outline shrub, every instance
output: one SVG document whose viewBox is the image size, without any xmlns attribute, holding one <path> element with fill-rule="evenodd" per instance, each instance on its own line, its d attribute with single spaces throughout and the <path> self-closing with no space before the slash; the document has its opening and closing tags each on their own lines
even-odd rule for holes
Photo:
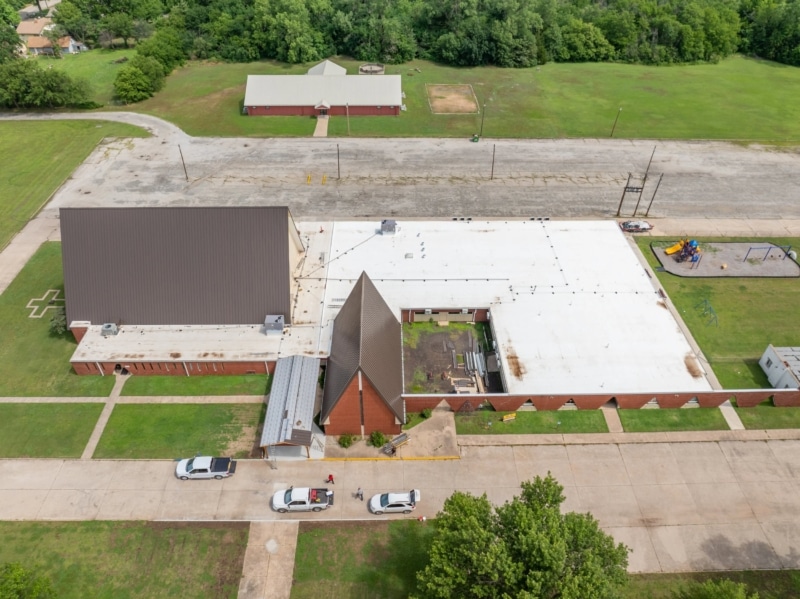
<svg viewBox="0 0 800 599">
<path fill-rule="evenodd" d="M 387 440 L 386 436 L 382 432 L 378 431 L 373 431 L 370 435 L 369 440 L 371 445 L 375 447 L 381 447 L 386 444 Z"/>
<path fill-rule="evenodd" d="M 429 418 L 432 414 L 432 409 L 430 408 L 425 408 L 421 411 L 421 415 L 423 419 L 425 419 Z"/>
<path fill-rule="evenodd" d="M 342 448 L 348 448 L 352 445 L 355 440 L 355 435 L 347 433 L 339 436 L 338 443 Z"/>
<path fill-rule="evenodd" d="M 65 309 L 64 307 L 58 307 L 50 320 L 49 329 L 50 334 L 54 336 L 61 336 L 65 334 L 67 330 L 67 325 Z"/>
</svg>

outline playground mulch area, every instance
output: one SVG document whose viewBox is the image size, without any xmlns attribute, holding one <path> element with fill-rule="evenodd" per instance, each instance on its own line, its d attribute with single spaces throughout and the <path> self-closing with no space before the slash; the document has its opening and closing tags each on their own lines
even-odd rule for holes
<svg viewBox="0 0 800 599">
<path fill-rule="evenodd" d="M 698 239 L 701 259 L 694 263 L 690 261 L 678 262 L 675 255 L 668 255 L 664 252 L 671 244 L 658 243 L 651 244 L 651 249 L 666 272 L 683 277 L 777 277 L 781 278 L 800 277 L 800 265 L 788 255 L 784 249 L 774 245 L 762 242 L 756 243 L 704 243 Z"/>
</svg>

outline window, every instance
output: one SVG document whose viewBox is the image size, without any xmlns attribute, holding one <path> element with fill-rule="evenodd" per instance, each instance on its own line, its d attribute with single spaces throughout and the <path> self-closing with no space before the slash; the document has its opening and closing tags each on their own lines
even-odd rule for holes
<svg viewBox="0 0 800 599">
<path fill-rule="evenodd" d="M 771 358 L 768 358 L 766 362 L 766 368 L 771 368 L 772 364 L 773 364 Z"/>
</svg>

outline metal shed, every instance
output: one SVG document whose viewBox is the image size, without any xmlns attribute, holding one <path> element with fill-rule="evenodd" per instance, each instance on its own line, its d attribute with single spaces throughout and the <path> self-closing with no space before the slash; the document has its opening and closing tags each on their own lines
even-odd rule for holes
<svg viewBox="0 0 800 599">
<path fill-rule="evenodd" d="M 266 459 L 306 459 L 319 452 L 324 453 L 324 433 L 313 423 L 320 370 L 320 359 L 304 356 L 297 355 L 278 359 L 276 364 L 260 446 Z"/>
</svg>

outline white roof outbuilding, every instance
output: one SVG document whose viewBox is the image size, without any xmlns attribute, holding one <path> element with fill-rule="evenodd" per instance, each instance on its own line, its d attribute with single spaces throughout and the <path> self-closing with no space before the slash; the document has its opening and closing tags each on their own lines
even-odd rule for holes
<svg viewBox="0 0 800 599">
<path fill-rule="evenodd" d="M 244 103 L 244 107 L 265 106 L 308 106 L 315 107 L 323 105 L 332 106 L 400 106 L 403 102 L 400 75 L 365 76 L 347 75 L 345 69 L 329 61 L 324 61 L 309 70 L 307 75 L 248 75 Z"/>
</svg>

